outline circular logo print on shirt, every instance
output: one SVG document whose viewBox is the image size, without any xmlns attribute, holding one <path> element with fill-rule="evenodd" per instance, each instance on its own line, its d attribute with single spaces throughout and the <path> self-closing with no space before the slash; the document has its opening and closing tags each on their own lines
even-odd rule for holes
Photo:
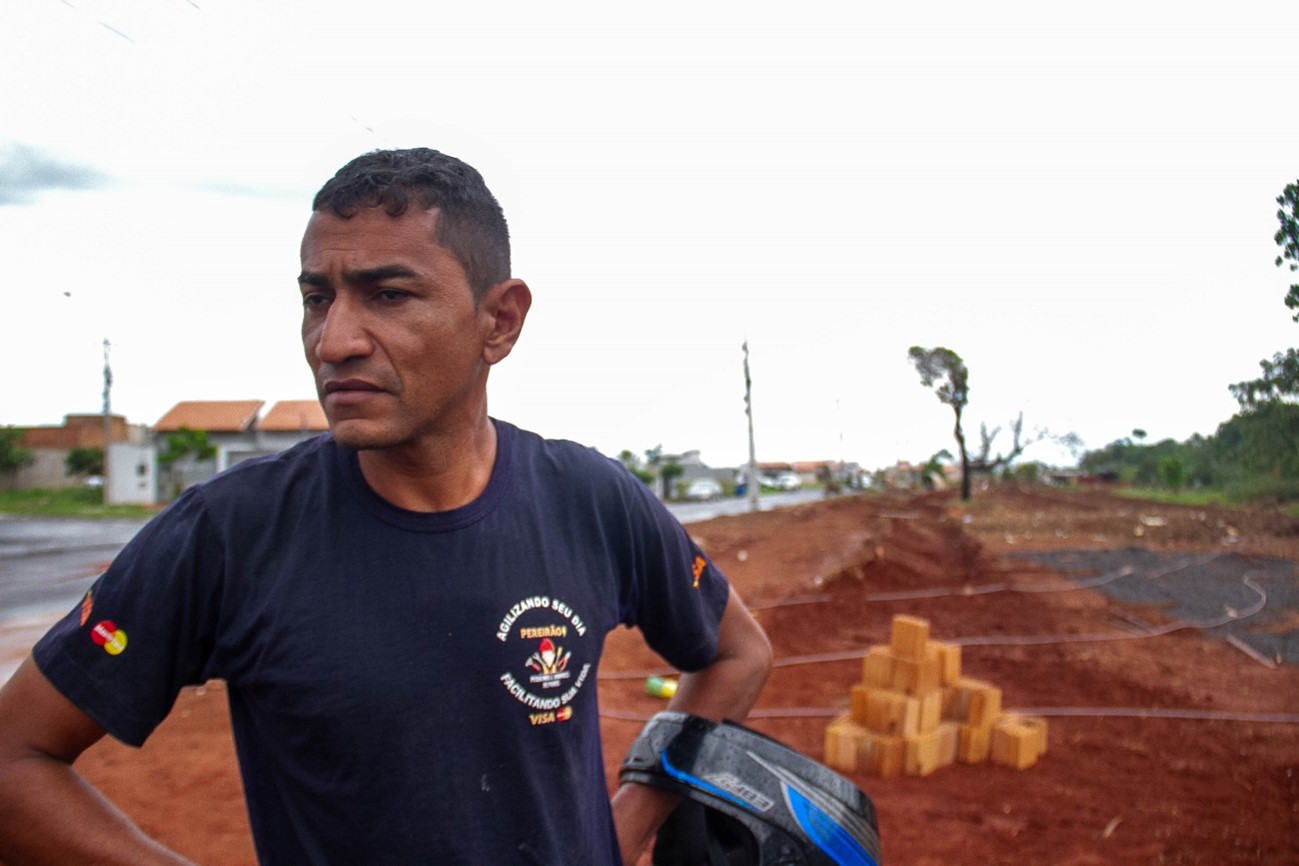
<svg viewBox="0 0 1299 866">
<path fill-rule="evenodd" d="M 522 599 L 510 608 L 500 622 L 496 636 L 498 641 L 509 648 L 509 668 L 499 675 L 499 681 L 514 698 L 528 709 L 528 722 L 535 727 L 571 720 L 573 713 L 572 703 L 593 672 L 593 663 L 580 661 L 588 651 L 587 626 L 582 617 L 564 601 L 543 594 Z"/>
<path fill-rule="evenodd" d="M 102 646 L 107 653 L 115 656 L 120 654 L 125 650 L 127 643 L 127 635 L 110 620 L 102 620 L 92 630 L 91 635 L 92 639 L 97 645 Z"/>
</svg>

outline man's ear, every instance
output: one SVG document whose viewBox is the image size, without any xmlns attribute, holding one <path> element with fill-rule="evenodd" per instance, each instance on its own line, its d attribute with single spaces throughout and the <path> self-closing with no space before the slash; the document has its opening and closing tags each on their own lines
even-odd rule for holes
<svg viewBox="0 0 1299 866">
<path fill-rule="evenodd" d="M 510 279 L 490 287 L 479 303 L 479 316 L 484 325 L 483 359 L 490 367 L 508 356 L 519 337 L 532 301 L 530 289 L 523 280 Z"/>
</svg>

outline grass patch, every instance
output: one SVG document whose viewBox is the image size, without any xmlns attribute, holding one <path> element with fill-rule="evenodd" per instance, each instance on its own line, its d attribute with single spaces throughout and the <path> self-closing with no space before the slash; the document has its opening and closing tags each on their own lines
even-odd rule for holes
<svg viewBox="0 0 1299 866">
<path fill-rule="evenodd" d="M 1227 505 L 1240 504 L 1231 499 L 1225 491 L 1204 489 L 1177 491 L 1153 488 L 1113 488 L 1114 495 L 1129 499 L 1150 501 L 1164 504 L 1194 506 L 1213 505 Z"/>
<path fill-rule="evenodd" d="M 133 505 L 104 505 L 101 490 L 89 488 L 66 488 L 62 489 L 37 489 L 0 491 L 0 514 L 102 518 L 122 517 L 131 518 L 147 518 L 156 513 L 156 509 L 147 506 Z"/>
</svg>

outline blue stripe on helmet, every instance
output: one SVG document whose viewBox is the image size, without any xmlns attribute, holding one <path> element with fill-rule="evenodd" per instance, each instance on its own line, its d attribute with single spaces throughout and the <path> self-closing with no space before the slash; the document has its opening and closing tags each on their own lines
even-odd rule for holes
<svg viewBox="0 0 1299 866">
<path fill-rule="evenodd" d="M 800 826 L 811 840 L 816 844 L 839 866 L 878 866 L 877 861 L 839 824 L 795 788 L 785 785 L 786 800 L 791 805 L 791 811 Z"/>
</svg>

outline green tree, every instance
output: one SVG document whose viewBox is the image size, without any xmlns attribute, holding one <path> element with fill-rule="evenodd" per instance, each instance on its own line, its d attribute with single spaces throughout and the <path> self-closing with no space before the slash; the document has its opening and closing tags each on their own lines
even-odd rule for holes
<svg viewBox="0 0 1299 866">
<path fill-rule="evenodd" d="M 668 462 L 661 465 L 659 472 L 662 481 L 664 498 L 671 498 L 672 486 L 672 482 L 684 473 L 684 468 L 675 462 Z"/>
<path fill-rule="evenodd" d="M 1291 348 L 1259 362 L 1263 373 L 1260 378 L 1237 383 L 1229 386 L 1234 397 L 1246 408 L 1276 400 L 1293 400 L 1299 397 L 1299 350 Z M 1274 261 L 1277 267 L 1287 267 L 1291 273 L 1299 271 L 1299 181 L 1287 185 L 1276 201 L 1279 206 L 1276 216 L 1280 224 L 1273 238 L 1281 251 Z M 1299 283 L 1291 283 L 1285 298 L 1285 304 L 1292 312 L 1292 319 L 1299 322 Z"/>
<path fill-rule="evenodd" d="M 90 447 L 92 448 L 74 448 L 70 450 L 65 458 L 65 471 L 68 476 L 103 475 L 103 449 Z"/>
<path fill-rule="evenodd" d="M 922 383 L 925 387 L 934 389 L 939 400 L 952 408 L 955 418 L 954 433 L 961 462 L 961 495 L 963 500 L 969 500 L 971 494 L 970 463 L 963 426 L 962 416 L 969 398 L 969 373 L 964 361 L 957 353 L 944 347 L 928 349 L 913 345 L 908 352 L 909 358 L 919 374 Z"/>
<path fill-rule="evenodd" d="M 0 431 L 0 471 L 14 470 L 31 464 L 34 458 L 28 449 L 23 448 L 20 444 L 24 436 L 24 429 L 12 427 L 2 427 Z"/>
<path fill-rule="evenodd" d="M 183 458 L 190 457 L 197 461 L 212 459 L 217 453 L 217 447 L 211 443 L 207 432 L 202 430 L 194 431 L 186 427 L 182 427 L 167 435 L 166 448 L 158 455 L 158 461 L 170 477 L 173 495 L 179 494 L 179 480 L 175 474 L 176 466 Z"/>
<path fill-rule="evenodd" d="M 1185 464 L 1181 456 L 1176 454 L 1170 454 L 1159 459 L 1158 470 L 1161 482 L 1167 487 L 1173 490 L 1179 490 L 1186 484 L 1187 472 Z"/>
<path fill-rule="evenodd" d="M 1272 479 L 1299 479 L 1299 405 L 1274 401 L 1262 404 L 1239 413 L 1219 427 L 1215 437 L 1215 449 L 1218 463 L 1235 465 L 1246 475 L 1262 476 Z"/>
<path fill-rule="evenodd" d="M 208 432 L 203 430 L 194 431 L 186 427 L 182 427 L 167 435 L 166 448 L 158 457 L 159 462 L 168 468 L 187 455 L 193 455 L 195 460 L 209 460 L 217 454 L 217 448 L 210 442 Z"/>
<path fill-rule="evenodd" d="M 645 484 L 650 487 L 654 481 L 654 474 L 641 466 L 640 462 L 635 453 L 628 449 L 624 449 L 619 453 L 618 458 L 619 462 L 632 474 Z"/>
<path fill-rule="evenodd" d="M 953 460 L 953 455 L 945 449 L 941 449 L 930 457 L 919 469 L 919 479 L 922 486 L 927 490 L 931 490 L 935 485 L 935 479 L 943 476 L 943 462 Z"/>
</svg>

